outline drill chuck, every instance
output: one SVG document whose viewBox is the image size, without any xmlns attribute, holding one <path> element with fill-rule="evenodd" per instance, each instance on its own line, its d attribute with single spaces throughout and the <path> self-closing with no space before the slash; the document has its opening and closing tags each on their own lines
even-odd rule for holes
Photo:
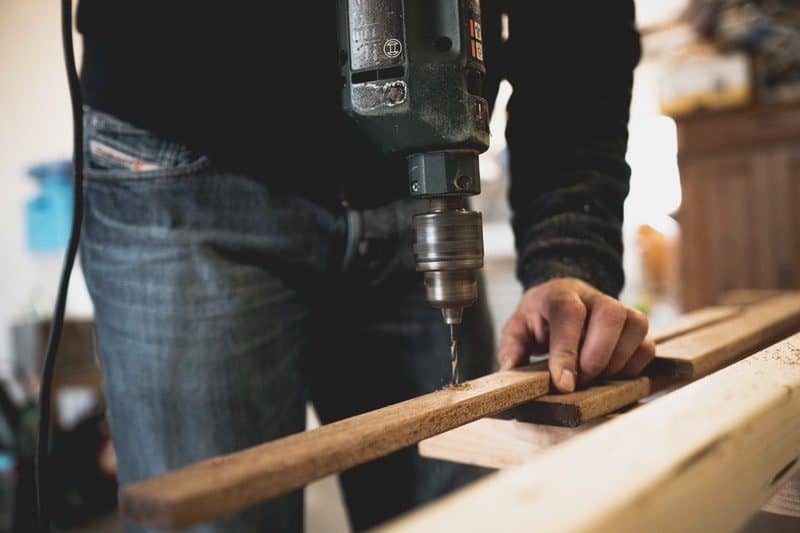
<svg viewBox="0 0 800 533">
<path fill-rule="evenodd" d="M 414 252 L 418 271 L 423 272 L 427 298 L 433 307 L 441 309 L 446 324 L 461 324 L 463 309 L 472 305 L 478 298 L 478 272 L 483 266 L 482 218 L 480 213 L 468 210 L 463 196 L 443 196 L 430 199 L 430 211 L 413 216 L 413 223 L 415 234 Z"/>
</svg>

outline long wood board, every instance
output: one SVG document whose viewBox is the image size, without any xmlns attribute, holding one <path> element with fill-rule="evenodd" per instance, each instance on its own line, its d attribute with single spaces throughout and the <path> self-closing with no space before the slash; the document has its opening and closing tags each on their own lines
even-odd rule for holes
<svg viewBox="0 0 800 533">
<path fill-rule="evenodd" d="M 142 525 L 166 528 L 180 528 L 211 520 L 301 487 L 309 482 L 385 455 L 452 428 L 498 412 L 546 393 L 548 389 L 549 373 L 530 367 L 493 374 L 383 408 L 227 455 L 217 457 L 156 477 L 125 486 L 121 491 L 120 508 L 127 519 Z"/>
<path fill-rule="evenodd" d="M 764 301 L 744 308 L 741 314 L 732 319 L 707 327 L 665 343 L 657 347 L 657 365 L 655 369 L 662 375 L 673 375 L 689 379 L 696 379 L 715 371 L 738 359 L 747 353 L 781 336 L 800 329 L 800 293 L 795 292 L 771 298 Z"/>
<path fill-rule="evenodd" d="M 658 344 L 656 352 L 657 357 L 647 375 L 635 379 L 601 382 L 570 394 L 554 394 L 542 396 L 534 401 L 515 408 L 501 416 L 528 422 L 573 427 L 614 411 L 664 388 L 699 378 L 735 361 L 781 336 L 800 330 L 800 293 L 792 292 L 773 297 L 743 309 L 732 317 Z"/>
<path fill-rule="evenodd" d="M 622 532 L 659 531 L 699 532 L 737 530 L 800 466 L 800 333 L 776 345 L 634 411 L 541 453 L 537 458 L 520 467 L 505 470 L 385 526 L 382 531 L 396 532 L 483 531 L 530 531 L 532 524 L 540 531 Z"/>
<path fill-rule="evenodd" d="M 671 339 L 730 318 L 742 311 L 741 306 L 727 305 L 725 306 L 713 306 L 700 309 L 680 315 L 674 319 L 664 324 L 651 327 L 649 335 L 656 343 L 661 343 Z"/>
<path fill-rule="evenodd" d="M 533 459 L 543 450 L 572 438 L 578 434 L 605 422 L 606 416 L 575 428 L 533 424 L 510 419 L 500 419 L 488 417 L 478 420 L 421 441 L 418 445 L 418 451 L 422 456 L 495 469 L 501 469 L 519 465 Z"/>
</svg>

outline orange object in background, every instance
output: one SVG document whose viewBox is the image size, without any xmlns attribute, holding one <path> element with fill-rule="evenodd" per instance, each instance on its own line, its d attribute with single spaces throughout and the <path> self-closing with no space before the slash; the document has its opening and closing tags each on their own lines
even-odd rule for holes
<svg viewBox="0 0 800 533">
<path fill-rule="evenodd" d="M 676 275 L 676 244 L 677 240 L 675 237 L 666 235 L 648 224 L 642 224 L 637 229 L 637 242 L 641 258 L 643 284 L 649 292 L 663 294 L 670 291 L 670 287 L 675 287 Z"/>
</svg>

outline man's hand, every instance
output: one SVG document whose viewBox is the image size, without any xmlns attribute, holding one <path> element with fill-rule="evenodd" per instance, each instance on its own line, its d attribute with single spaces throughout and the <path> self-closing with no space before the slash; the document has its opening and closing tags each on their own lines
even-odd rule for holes
<svg viewBox="0 0 800 533">
<path fill-rule="evenodd" d="M 502 369 L 508 369 L 528 362 L 528 356 L 535 349 L 549 349 L 549 368 L 553 383 L 560 392 L 572 392 L 576 386 L 576 376 L 582 384 L 600 375 L 609 376 L 619 375 L 630 377 L 638 375 L 655 356 L 655 343 L 647 338 L 648 320 L 642 313 L 625 307 L 619 301 L 606 295 L 584 282 L 573 278 L 560 278 L 538 285 L 525 292 L 518 306 L 503 328 L 498 351 L 498 357 Z"/>
</svg>

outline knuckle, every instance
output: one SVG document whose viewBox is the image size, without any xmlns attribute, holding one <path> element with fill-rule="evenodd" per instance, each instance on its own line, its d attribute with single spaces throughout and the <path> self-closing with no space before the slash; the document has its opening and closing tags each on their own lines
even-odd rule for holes
<svg viewBox="0 0 800 533">
<path fill-rule="evenodd" d="M 627 314 L 627 322 L 635 331 L 639 332 L 643 335 L 646 333 L 649 327 L 649 321 L 647 317 L 642 313 L 636 310 L 632 309 L 628 309 Z"/>
<path fill-rule="evenodd" d="M 551 296 L 548 306 L 550 316 L 558 316 L 568 320 L 583 321 L 586 315 L 586 307 L 573 293 L 567 292 L 560 292 Z"/>
<path fill-rule="evenodd" d="M 564 347 L 557 350 L 555 353 L 551 354 L 554 358 L 559 359 L 578 359 L 578 353 L 577 349 Z"/>
<path fill-rule="evenodd" d="M 655 344 L 651 342 L 646 345 L 643 351 L 644 352 L 643 359 L 648 363 L 654 359 L 656 354 L 655 353 Z"/>
<path fill-rule="evenodd" d="M 606 301 L 605 299 L 597 306 L 596 313 L 600 321 L 604 323 L 617 325 L 626 323 L 627 313 L 623 305 L 616 300 L 609 298 Z"/>
<path fill-rule="evenodd" d="M 582 358 L 580 365 L 585 374 L 589 376 L 595 376 L 599 374 L 605 370 L 605 364 L 601 361 L 595 358 Z"/>
</svg>

